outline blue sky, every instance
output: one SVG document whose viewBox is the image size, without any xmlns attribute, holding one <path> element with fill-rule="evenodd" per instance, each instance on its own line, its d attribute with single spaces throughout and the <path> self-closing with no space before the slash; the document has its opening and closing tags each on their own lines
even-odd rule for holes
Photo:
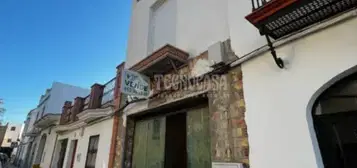
<svg viewBox="0 0 357 168">
<path fill-rule="evenodd" d="M 29 110 L 36 107 L 40 97 L 51 84 L 54 80 L 83 87 L 90 87 L 94 82 L 103 83 L 115 76 L 115 67 L 125 59 L 127 37 L 130 19 L 131 0 L 0 0 L 0 98 L 4 99 L 4 106 L 7 110 L 4 116 L 4 121 L 19 123 L 23 122 Z"/>
</svg>

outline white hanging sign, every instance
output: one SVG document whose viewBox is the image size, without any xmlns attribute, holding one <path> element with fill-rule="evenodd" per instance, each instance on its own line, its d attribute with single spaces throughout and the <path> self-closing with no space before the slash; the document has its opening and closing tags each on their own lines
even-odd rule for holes
<svg viewBox="0 0 357 168">
<path fill-rule="evenodd" d="M 134 71 L 128 70 L 123 70 L 122 78 L 121 81 L 122 81 L 121 88 L 121 92 L 125 94 L 137 97 L 148 97 L 150 93 L 150 79 L 147 77 Z"/>
</svg>

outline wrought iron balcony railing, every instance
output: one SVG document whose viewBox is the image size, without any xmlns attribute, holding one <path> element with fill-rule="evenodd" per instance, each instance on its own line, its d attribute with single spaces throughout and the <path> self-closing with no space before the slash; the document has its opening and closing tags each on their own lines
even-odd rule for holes
<svg viewBox="0 0 357 168">
<path fill-rule="evenodd" d="M 251 0 L 252 6 L 253 11 L 256 10 L 261 7 L 265 5 L 272 0 Z"/>
<path fill-rule="evenodd" d="M 357 7 L 357 0 L 251 0 L 253 11 L 245 18 L 250 22 L 256 27 L 258 28 L 262 35 L 267 35 L 275 39 L 291 34 L 311 25 L 327 19 L 332 17 L 343 12 L 350 10 Z"/>
<path fill-rule="evenodd" d="M 108 82 L 104 85 L 103 95 L 101 104 L 102 106 L 107 105 L 107 104 L 112 102 L 114 98 L 114 94 L 115 84 L 116 78 L 114 78 Z"/>
<path fill-rule="evenodd" d="M 279 68 L 284 68 L 284 63 L 282 59 L 277 56 L 276 52 L 270 37 L 277 39 L 294 33 L 304 29 L 314 24 L 328 19 L 342 13 L 357 7 L 357 0 L 250 0 L 252 4 L 253 12 L 246 16 L 247 20 L 251 23 L 259 30 L 260 34 L 266 36 L 267 42 L 272 55 L 275 61 Z"/>
<path fill-rule="evenodd" d="M 68 124 L 72 122 L 78 121 L 77 114 L 82 113 L 86 110 L 90 108 L 92 109 L 101 108 L 105 108 L 111 105 L 114 99 L 114 93 L 116 81 L 115 77 L 108 82 L 104 85 L 98 85 L 104 90 L 99 91 L 103 93 L 98 93 L 98 90 L 93 90 L 93 88 L 92 87 L 92 92 L 88 96 L 84 97 L 84 103 L 83 101 L 82 103 L 83 99 L 81 101 L 75 100 L 73 105 L 68 106 L 67 107 L 65 102 L 65 104 L 62 111 L 60 124 Z M 100 100 L 99 94 L 102 96 Z M 95 104 L 95 106 L 92 105 Z M 92 98 L 93 100 L 90 99 Z"/>
</svg>

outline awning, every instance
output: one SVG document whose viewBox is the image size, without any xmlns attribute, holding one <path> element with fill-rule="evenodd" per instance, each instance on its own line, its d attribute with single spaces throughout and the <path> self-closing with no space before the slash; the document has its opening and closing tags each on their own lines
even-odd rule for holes
<svg viewBox="0 0 357 168">
<path fill-rule="evenodd" d="M 130 68 L 130 70 L 136 71 L 141 73 L 149 77 L 153 77 L 156 74 L 161 74 L 169 72 L 173 70 L 177 67 L 179 67 L 183 65 L 187 62 L 189 55 L 188 53 L 175 47 L 171 45 L 167 44 L 150 55 Z"/>
</svg>

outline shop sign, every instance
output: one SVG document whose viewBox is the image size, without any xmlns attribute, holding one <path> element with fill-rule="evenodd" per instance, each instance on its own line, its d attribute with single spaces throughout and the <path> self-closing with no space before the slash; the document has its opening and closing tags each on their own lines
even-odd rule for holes
<svg viewBox="0 0 357 168">
<path fill-rule="evenodd" d="M 150 80 L 148 77 L 141 74 L 137 72 L 129 70 L 123 70 L 122 77 L 121 82 L 122 80 L 121 88 L 121 92 L 128 95 L 138 97 L 148 97 L 150 93 Z"/>
</svg>

